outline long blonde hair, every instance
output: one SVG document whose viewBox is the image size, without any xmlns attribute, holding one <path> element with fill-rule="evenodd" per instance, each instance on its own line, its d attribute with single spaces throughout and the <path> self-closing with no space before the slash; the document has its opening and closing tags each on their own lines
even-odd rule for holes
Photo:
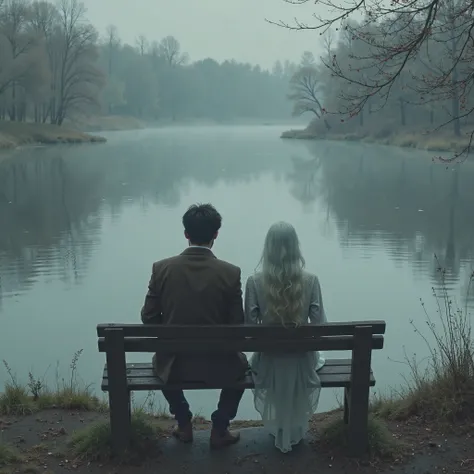
<svg viewBox="0 0 474 474">
<path fill-rule="evenodd" d="M 305 262 L 301 252 L 298 236 L 293 226 L 285 222 L 279 222 L 272 225 L 268 231 L 266 237 L 261 261 L 263 290 L 267 308 L 266 313 L 270 322 L 280 322 L 283 326 L 290 325 L 297 326 L 302 323 L 303 289 L 303 270 Z"/>
</svg>

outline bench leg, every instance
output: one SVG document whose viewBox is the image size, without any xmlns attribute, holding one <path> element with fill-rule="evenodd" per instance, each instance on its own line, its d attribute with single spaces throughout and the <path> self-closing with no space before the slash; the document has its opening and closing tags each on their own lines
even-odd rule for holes
<svg viewBox="0 0 474 474">
<path fill-rule="evenodd" d="M 349 422 L 349 406 L 350 392 L 350 388 L 345 387 L 344 392 L 344 416 L 343 421 L 344 419 L 344 423 L 346 426 Z"/>
<path fill-rule="evenodd" d="M 360 456 L 366 454 L 368 449 L 368 403 L 366 402 L 357 403 L 357 398 L 353 392 L 350 397 L 349 405 L 348 438 L 350 454 L 354 456 Z"/>
<path fill-rule="evenodd" d="M 352 365 L 351 386 L 349 394 L 348 407 L 349 411 L 348 416 L 348 441 L 350 454 L 354 456 L 360 456 L 365 455 L 368 451 L 369 446 L 368 441 L 368 426 L 369 404 L 370 382 L 371 350 L 371 340 L 372 336 L 370 327 L 357 327 L 355 331 L 355 338 L 352 359 Z"/>
<path fill-rule="evenodd" d="M 119 456 L 129 448 L 131 437 L 130 393 L 127 382 L 126 365 L 124 345 L 124 338 L 122 329 L 112 328 L 106 330 L 105 340 L 107 348 L 106 356 L 109 381 L 109 401 L 112 455 Z"/>
<path fill-rule="evenodd" d="M 131 417 L 130 394 L 127 390 L 126 394 L 115 393 L 109 392 L 110 419 L 111 437 L 111 442 L 112 454 L 115 456 L 121 454 L 129 448 L 131 437 Z"/>
</svg>

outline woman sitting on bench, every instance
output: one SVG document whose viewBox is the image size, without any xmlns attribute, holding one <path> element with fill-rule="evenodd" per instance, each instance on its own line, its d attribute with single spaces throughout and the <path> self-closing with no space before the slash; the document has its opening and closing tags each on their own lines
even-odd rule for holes
<svg viewBox="0 0 474 474">
<path fill-rule="evenodd" d="M 326 321 L 319 281 L 317 276 L 304 271 L 304 260 L 300 250 L 299 239 L 293 226 L 283 221 L 271 226 L 266 236 L 261 263 L 261 270 L 247 280 L 245 298 L 246 323 L 271 325 L 280 324 L 286 327 L 294 327 L 305 323 L 322 324 Z M 294 353 L 254 353 L 250 362 L 255 384 L 254 395 L 255 407 L 262 417 L 264 425 L 275 438 L 275 446 L 283 452 L 288 452 L 303 439 L 307 431 L 310 417 L 315 413 L 319 400 L 321 385 L 317 371 L 325 364 L 322 352 Z"/>
</svg>

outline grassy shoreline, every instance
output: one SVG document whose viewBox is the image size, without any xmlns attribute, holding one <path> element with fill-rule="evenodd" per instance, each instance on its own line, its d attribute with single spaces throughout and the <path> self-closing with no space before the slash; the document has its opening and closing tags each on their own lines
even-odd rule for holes
<svg viewBox="0 0 474 474">
<path fill-rule="evenodd" d="M 102 137 L 85 133 L 66 127 L 47 124 L 31 123 L 0 121 L 0 150 L 8 150 L 23 146 L 46 145 L 69 144 L 103 143 L 107 140 Z"/>
<path fill-rule="evenodd" d="M 458 138 L 451 134 L 444 132 L 438 132 L 432 134 L 414 130 L 393 132 L 377 134 L 365 131 L 345 133 L 325 132 L 317 132 L 312 130 L 310 126 L 305 129 L 301 129 L 289 130 L 282 133 L 280 138 L 285 139 L 314 140 L 330 140 L 337 141 L 356 142 L 422 150 L 446 153 L 460 153 L 464 151 L 470 142 L 467 137 Z"/>
</svg>

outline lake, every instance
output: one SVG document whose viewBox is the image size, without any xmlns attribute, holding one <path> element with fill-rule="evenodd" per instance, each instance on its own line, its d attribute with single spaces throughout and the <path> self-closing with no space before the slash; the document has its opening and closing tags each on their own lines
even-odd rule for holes
<svg viewBox="0 0 474 474">
<path fill-rule="evenodd" d="M 474 308 L 474 289 L 468 285 L 474 266 L 474 164 L 446 165 L 432 161 L 433 153 L 349 143 L 286 141 L 278 139 L 285 126 L 183 127 L 107 133 L 107 145 L 22 149 L 0 159 L 0 359 L 5 359 L 21 381 L 26 382 L 29 371 L 54 382 L 57 362 L 63 375 L 67 376 L 73 353 L 83 348 L 78 368 L 81 378 L 99 391 L 104 355 L 97 352 L 95 324 L 110 322 L 140 322 L 140 309 L 145 295 L 153 261 L 181 252 L 186 247 L 180 218 L 190 203 L 211 201 L 223 215 L 223 226 L 215 247 L 215 254 L 242 267 L 243 284 L 258 264 L 267 228 L 277 220 L 288 220 L 298 230 L 308 270 L 319 274 L 328 318 L 340 321 L 372 319 L 387 320 L 386 348 L 374 354 L 373 364 L 379 392 L 400 385 L 409 371 L 404 361 L 405 354 L 422 359 L 428 350 L 411 325 L 411 320 L 424 331 L 425 318 L 419 298 L 425 300 L 428 311 L 436 317 L 432 288 L 439 289 L 441 284 L 435 254 L 446 271 L 446 285 L 451 296 L 470 311 Z M 209 416 L 217 401 L 216 392 L 188 392 L 195 413 Z M 332 409 L 341 398 L 341 392 L 325 389 L 320 404 L 320 410 Z M 255 418 L 250 391 L 246 392 L 237 418 Z M 0 369 L 0 388 L 9 377 L 2 365 Z M 147 361 L 148 355 L 135 355 L 130 361 Z"/>
</svg>

